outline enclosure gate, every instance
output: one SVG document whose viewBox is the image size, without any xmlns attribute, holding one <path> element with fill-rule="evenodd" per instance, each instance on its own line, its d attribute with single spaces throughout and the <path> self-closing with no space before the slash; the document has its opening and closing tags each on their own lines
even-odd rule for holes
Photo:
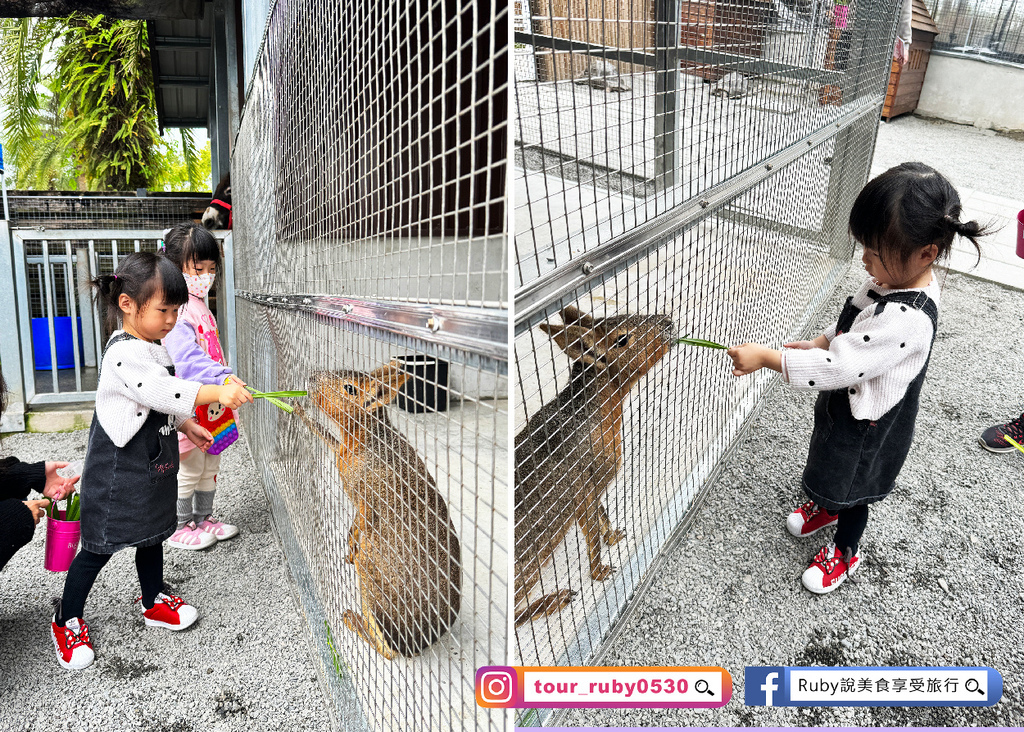
<svg viewBox="0 0 1024 732">
<path fill-rule="evenodd" d="M 241 413 L 242 429 L 268 494 L 341 730 L 503 730 L 506 714 L 477 706 L 474 689 L 476 667 L 504 663 L 507 653 L 508 478 L 507 473 L 507 249 L 504 200 L 507 116 L 505 4 L 359 1 L 277 0 L 256 55 L 231 159 L 239 370 L 257 388 L 309 390 L 293 415 L 263 403 Z"/>
<path fill-rule="evenodd" d="M 8 261 L 0 261 L 0 269 L 10 278 L 2 289 L 4 320 L 0 327 L 5 343 L 1 357 L 12 394 L 18 424 L 10 423 L 11 429 L 23 429 L 23 410 L 29 406 L 95 401 L 99 362 L 104 348 L 101 305 L 93 297 L 91 282 L 97 275 L 114 272 L 120 259 L 131 252 L 156 251 L 162 242 L 163 229 L 60 229 L 9 227 L 6 221 L 0 221 L 0 250 Z M 229 232 L 213 232 L 226 252 L 226 264 L 217 283 L 222 305 L 217 315 L 228 351 L 233 347 L 233 291 L 231 265 L 231 238 Z"/>
<path fill-rule="evenodd" d="M 776 346 L 801 336 L 850 264 L 852 248 L 845 225 L 853 199 L 867 178 L 889 66 L 899 4 L 891 0 L 859 0 L 844 6 L 763 0 L 657 0 L 652 4 L 549 0 L 517 9 L 514 111 L 515 171 L 516 569 L 517 663 L 532 665 L 598 664 L 632 604 L 653 576 L 673 536 L 685 528 L 771 380 L 764 372 L 736 380 L 722 351 L 671 345 L 675 337 L 689 335 L 728 344 L 756 341 Z M 592 523 L 563 518 L 544 536 L 533 528 L 556 514 L 559 500 L 586 512 L 592 493 L 601 496 Z M 549 709 L 520 713 L 522 722 L 558 722 Z M 584 538 L 592 531 L 600 549 L 596 564 Z M 584 375 L 605 368 L 605 382 Z"/>
</svg>

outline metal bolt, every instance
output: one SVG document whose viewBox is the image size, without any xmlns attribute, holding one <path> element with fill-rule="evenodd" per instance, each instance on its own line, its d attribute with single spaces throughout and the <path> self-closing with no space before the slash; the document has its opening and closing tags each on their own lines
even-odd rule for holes
<svg viewBox="0 0 1024 732">
<path fill-rule="evenodd" d="M 439 331 L 441 327 L 442 319 L 438 317 L 429 317 L 426 323 L 426 327 L 432 332 L 436 332 Z"/>
<path fill-rule="evenodd" d="M 591 274 L 594 270 L 594 266 L 591 262 L 587 262 L 582 265 L 582 272 L 587 275 Z"/>
<path fill-rule="evenodd" d="M 312 300 L 309 298 L 303 298 L 302 300 L 302 304 L 307 305 L 308 305 L 312 304 Z"/>
<path fill-rule="evenodd" d="M 766 170 L 770 171 L 773 169 L 773 165 L 771 164 L 766 164 L 765 169 L 766 167 Z"/>
<path fill-rule="evenodd" d="M 809 147 L 813 144 L 811 140 L 809 140 L 808 139 L 807 144 Z"/>
<path fill-rule="evenodd" d="M 353 312 L 354 308 L 351 304 L 344 304 L 341 309 L 343 314 L 349 314 Z"/>
<path fill-rule="evenodd" d="M 699 204 L 701 208 L 707 208 L 709 205 L 709 201 L 705 200 L 701 200 Z"/>
</svg>

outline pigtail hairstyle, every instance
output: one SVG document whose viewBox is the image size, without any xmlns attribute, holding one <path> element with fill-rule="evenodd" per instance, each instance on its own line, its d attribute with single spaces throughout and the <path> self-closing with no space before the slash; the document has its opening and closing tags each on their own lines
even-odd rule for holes
<svg viewBox="0 0 1024 732">
<path fill-rule="evenodd" d="M 950 182 L 933 168 L 920 162 L 907 162 L 889 169 L 869 182 L 859 194 L 850 213 L 849 232 L 862 245 L 877 252 L 884 265 L 893 258 L 904 264 L 921 248 L 935 243 L 938 249 L 936 263 L 949 257 L 956 234 L 966 238 L 974 244 L 980 263 L 981 251 L 978 239 L 990 232 L 990 227 L 980 225 L 977 221 L 960 222 L 959 218 L 962 210 L 959 195 Z"/>
<path fill-rule="evenodd" d="M 120 295 L 125 294 L 135 303 L 139 311 L 143 310 L 154 297 L 159 297 L 165 303 L 172 306 L 185 304 L 188 300 L 188 292 L 181 270 L 167 257 L 151 252 L 134 252 L 121 259 L 115 273 L 98 275 L 92 282 L 96 292 L 96 301 L 103 305 L 105 339 L 120 327 L 122 314 L 119 304 Z"/>
<path fill-rule="evenodd" d="M 177 224 L 167 231 L 164 237 L 164 253 L 180 270 L 184 270 L 187 263 L 195 266 L 204 261 L 213 261 L 219 270 L 221 255 L 220 246 L 216 238 L 204 227 L 194 222 L 189 221 Z"/>
</svg>

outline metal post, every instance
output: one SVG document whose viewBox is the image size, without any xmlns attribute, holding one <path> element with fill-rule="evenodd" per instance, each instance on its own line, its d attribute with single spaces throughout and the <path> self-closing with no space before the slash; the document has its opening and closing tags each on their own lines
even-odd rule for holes
<svg viewBox="0 0 1024 732">
<path fill-rule="evenodd" d="M 223 291 L 218 293 L 218 328 L 222 336 L 228 342 L 225 349 L 228 359 L 228 365 L 237 372 L 238 364 L 236 353 L 237 336 L 236 335 L 235 294 L 233 264 L 233 238 L 230 232 L 223 239 L 223 275 L 222 279 Z"/>
<path fill-rule="evenodd" d="M 65 241 L 66 260 L 64 265 L 65 283 L 65 295 L 67 299 L 71 321 L 73 356 L 76 384 L 76 391 L 81 392 L 82 388 L 81 360 L 80 356 L 78 330 L 78 312 L 74 284 L 74 273 L 72 267 L 71 245 L 70 241 Z"/>
<path fill-rule="evenodd" d="M 211 41 L 211 100 L 210 137 L 217 140 L 217 157 L 214 167 L 214 185 L 230 172 L 230 146 L 228 87 L 228 71 L 225 8 L 225 0 L 217 0 L 214 4 L 214 20 Z"/>
<path fill-rule="evenodd" d="M 237 134 L 240 117 L 240 103 L 238 53 L 237 33 L 239 21 L 234 2 L 227 2 L 225 9 L 225 47 L 228 109 L 229 155 L 233 150 L 234 139 Z"/>
<path fill-rule="evenodd" d="M 27 274 L 24 241 L 16 234 L 12 233 L 11 238 L 13 249 L 13 262 L 15 282 L 17 293 L 16 300 L 26 305 L 17 309 L 18 317 L 19 331 L 21 335 L 21 353 L 24 395 L 24 403 L 26 407 L 33 400 L 35 393 L 34 344 L 33 346 L 29 305 L 29 290 Z"/>
<path fill-rule="evenodd" d="M 44 314 L 47 320 L 50 345 L 52 382 L 54 393 L 59 393 L 58 369 L 54 317 L 55 319 L 55 302 L 54 304 L 51 270 L 47 240 L 42 240 L 44 287 Z"/>
<path fill-rule="evenodd" d="M 86 367 L 97 367 L 96 336 L 93 329 L 94 321 L 92 312 L 93 306 L 91 295 L 91 277 L 89 262 L 89 251 L 85 248 L 75 248 L 75 268 L 78 285 L 77 292 L 78 310 L 82 319 L 84 362 Z"/>
<path fill-rule="evenodd" d="M 0 366 L 8 391 L 8 405 L 0 422 L 0 432 L 24 431 L 25 395 L 21 364 L 21 342 L 16 315 L 18 311 L 17 303 L 9 221 L 5 219 L 0 224 L 0 311 L 6 316 L 0 319 Z"/>
<path fill-rule="evenodd" d="M 677 161 L 676 149 L 678 80 L 680 71 L 677 50 L 680 42 L 681 0 L 655 0 L 655 107 L 654 130 L 655 165 L 655 186 L 657 191 L 666 191 L 675 185 Z"/>
</svg>

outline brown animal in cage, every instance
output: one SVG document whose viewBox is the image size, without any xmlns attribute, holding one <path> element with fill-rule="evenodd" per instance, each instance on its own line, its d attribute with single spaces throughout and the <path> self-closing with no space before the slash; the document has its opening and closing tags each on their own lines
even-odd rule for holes
<svg viewBox="0 0 1024 732">
<path fill-rule="evenodd" d="M 348 371 L 314 375 L 311 393 L 313 404 L 340 427 L 340 441 L 315 424 L 298 404 L 294 409 L 308 427 L 331 447 L 345 492 L 356 507 L 356 517 L 348 533 L 349 553 L 345 560 L 355 565 L 361 599 L 361 611 L 346 610 L 343 615 L 344 624 L 389 660 L 397 654 L 414 657 L 439 639 L 457 619 L 461 602 L 461 548 L 445 500 L 415 449 L 390 421 L 385 406 L 394 399 L 409 376 L 395 360 L 370 374 Z"/>
<path fill-rule="evenodd" d="M 530 604 L 527 597 L 540 579 L 541 571 L 574 523 L 578 524 L 586 540 L 590 575 L 596 582 L 610 578 L 614 568 L 601 562 L 601 542 L 612 546 L 624 538 L 624 531 L 613 529 L 602 499 L 622 464 L 622 405 L 631 388 L 669 351 L 673 343 L 674 323 L 664 315 L 627 315 L 597 320 L 571 306 L 561 310 L 562 325 L 544 324 L 540 326 L 572 360 L 570 382 L 556 397 L 537 412 L 515 438 L 515 578 L 516 626 L 567 607 L 575 593 L 567 588 L 547 594 Z"/>
</svg>

